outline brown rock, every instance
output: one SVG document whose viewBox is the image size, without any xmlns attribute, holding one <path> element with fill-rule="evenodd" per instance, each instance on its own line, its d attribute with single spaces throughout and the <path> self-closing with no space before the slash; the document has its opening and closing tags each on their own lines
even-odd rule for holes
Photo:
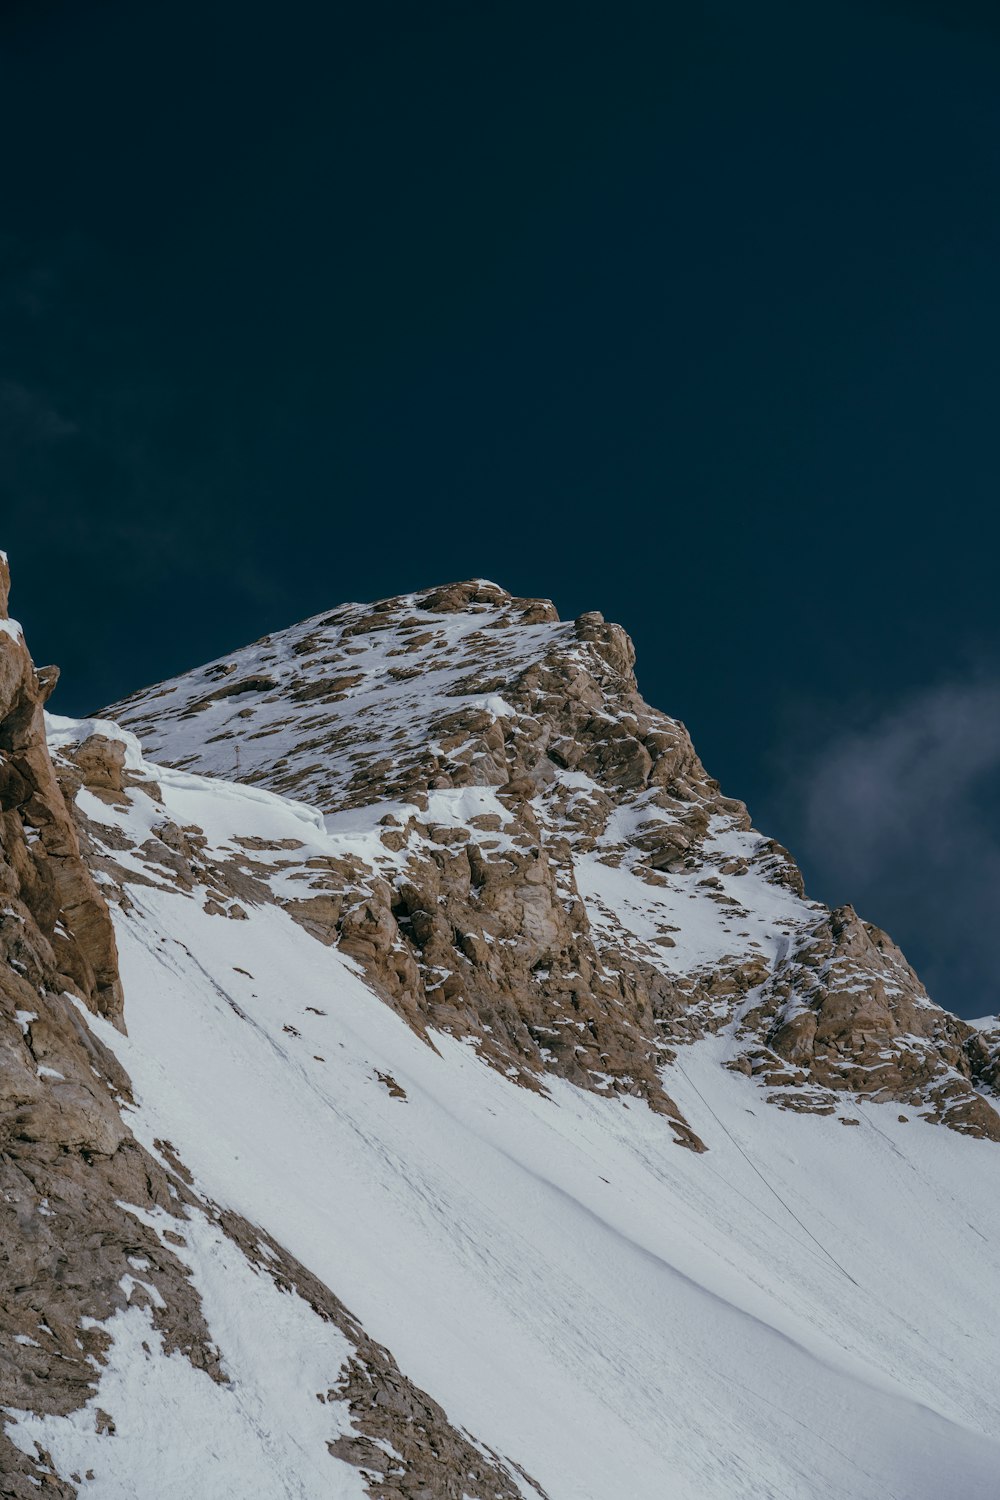
<svg viewBox="0 0 1000 1500">
<path fill-rule="evenodd" d="M 92 734 L 77 747 L 71 757 L 81 774 L 83 785 L 91 789 L 97 788 L 115 792 L 122 792 L 125 767 L 125 746 L 122 741 L 110 739 L 100 734 Z"/>
</svg>

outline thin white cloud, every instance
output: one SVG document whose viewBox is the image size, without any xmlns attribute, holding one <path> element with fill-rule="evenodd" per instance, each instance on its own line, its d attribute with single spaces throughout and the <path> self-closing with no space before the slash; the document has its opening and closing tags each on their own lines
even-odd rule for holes
<svg viewBox="0 0 1000 1500">
<path fill-rule="evenodd" d="M 798 776 L 802 853 L 827 887 L 888 930 L 916 962 L 931 993 L 941 1002 L 970 1014 L 997 1011 L 1000 1001 L 1000 682 L 980 678 L 927 689 L 891 709 L 865 728 L 834 736 Z"/>
</svg>

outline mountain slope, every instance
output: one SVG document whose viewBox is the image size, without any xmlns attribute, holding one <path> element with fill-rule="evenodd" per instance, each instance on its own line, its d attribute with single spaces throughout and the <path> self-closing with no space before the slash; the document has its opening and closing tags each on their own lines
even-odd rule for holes
<svg viewBox="0 0 1000 1500">
<path fill-rule="evenodd" d="M 657 1114 L 550 1081 L 551 1098 L 515 1088 L 456 1039 L 436 1036 L 436 1052 L 366 990 L 352 963 L 318 942 L 274 902 L 247 907 L 247 921 L 204 911 L 209 888 L 221 895 L 227 848 L 251 836 L 323 849 L 324 834 L 283 803 L 242 799 L 237 788 L 160 772 L 158 822 L 203 829 L 205 881 L 184 892 L 128 883 L 130 910 L 118 923 L 131 1036 L 109 1036 L 142 1104 L 129 1123 L 150 1147 L 167 1136 L 202 1194 L 281 1236 L 290 1253 L 339 1294 L 459 1425 L 520 1462 L 550 1496 L 683 1495 L 936 1494 L 958 1472 L 968 1494 L 991 1492 L 995 1449 L 974 1431 L 990 1432 L 991 1350 L 969 1363 L 969 1335 L 986 1312 L 980 1277 L 995 1278 L 992 1212 L 959 1221 L 942 1193 L 994 1169 L 994 1148 L 924 1124 L 901 1127 L 866 1104 L 862 1134 L 825 1119 L 746 1113 L 747 1081 L 720 1068 L 713 1038 L 684 1061 L 685 1110 L 712 1148 L 705 1156 L 677 1150 Z M 938 1205 L 921 1253 L 911 1245 L 913 1202 L 925 1193 Z M 104 803 L 93 819 L 127 837 L 131 814 Z M 145 857 L 120 848 L 117 857 L 153 879 L 154 846 Z M 921 1190 L 904 1180 L 885 1198 L 905 1159 Z M 757 1161 L 779 1198 L 754 1173 Z"/>
<path fill-rule="evenodd" d="M 315 803 L 366 867 L 349 872 L 366 901 L 346 908 L 325 896 L 299 908 L 362 960 L 410 1023 L 475 1037 L 482 1052 L 530 1085 L 533 1072 L 555 1071 L 586 1087 L 641 1095 L 673 1117 L 658 1066 L 676 1043 L 723 1027 L 734 1040 L 730 1064 L 760 1078 L 774 1101 L 798 1109 L 834 1113 L 840 1091 L 902 1102 L 960 1130 L 1000 1139 L 1000 1117 L 980 1093 L 991 1088 L 992 1068 L 980 1034 L 932 1004 L 892 941 L 846 908 L 833 913 L 803 897 L 801 877 L 785 850 L 753 829 L 744 805 L 724 796 L 702 766 L 682 725 L 643 702 L 633 674 L 634 650 L 624 631 L 592 613 L 562 624 L 549 601 L 513 599 L 495 585 L 476 581 L 364 606 L 345 606 L 109 709 L 165 763 L 262 785 Z"/>
<path fill-rule="evenodd" d="M 116 707 L 144 744 L 110 722 L 49 719 L 49 746 L 79 847 L 114 921 L 125 1019 L 53 966 L 38 975 L 39 1005 L 61 1002 L 114 1076 L 119 1139 L 84 1148 L 101 1181 L 124 1150 L 150 1165 L 108 1204 L 126 1255 L 73 1268 L 76 1285 L 100 1273 L 105 1300 L 69 1310 L 64 1337 L 90 1341 L 75 1400 L 46 1401 L 52 1363 L 14 1388 L 0 1468 L 21 1466 L 23 1491 L 104 1496 L 538 1496 L 561 1500 L 885 1497 L 993 1496 L 1000 1443 L 998 1374 L 988 1329 L 999 1283 L 996 1116 L 987 1097 L 990 1042 L 933 1006 L 890 941 L 846 910 L 832 914 L 805 899 L 793 864 L 705 774 L 682 727 L 641 702 L 626 636 L 593 615 L 563 626 L 548 606 L 478 582 L 334 612 Z M 42 1364 L 50 1290 L 41 1271 L 10 1355 Z M 10 1017 L 11 1043 L 23 1048 L 33 1032 Z M 68 1248 L 78 1219 L 58 1222 Z"/>
</svg>

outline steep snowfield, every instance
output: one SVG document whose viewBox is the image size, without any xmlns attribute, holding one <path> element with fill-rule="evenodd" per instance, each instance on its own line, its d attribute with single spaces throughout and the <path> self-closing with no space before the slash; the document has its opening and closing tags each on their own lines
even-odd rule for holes
<svg viewBox="0 0 1000 1500">
<path fill-rule="evenodd" d="M 458 1425 L 528 1471 L 554 1500 L 990 1500 L 999 1493 L 1000 1374 L 989 1329 L 1000 1297 L 1000 1156 L 996 1147 L 865 1103 L 850 1107 L 859 1124 L 769 1109 L 748 1081 L 720 1066 L 728 1043 L 720 1036 L 684 1048 L 666 1086 L 710 1151 L 700 1156 L 676 1147 L 664 1120 L 639 1101 L 603 1099 L 551 1077 L 544 1096 L 517 1087 L 453 1037 L 425 1044 L 365 985 L 355 964 L 309 935 L 276 905 L 250 908 L 247 921 L 224 921 L 180 891 L 130 886 L 131 911 L 115 908 L 129 1036 L 88 1017 L 132 1077 L 138 1102 L 128 1121 L 144 1145 L 169 1140 L 205 1196 L 267 1230 L 334 1291 Z M 325 1445 L 347 1418 L 316 1401 L 343 1357 L 340 1339 L 293 1294 L 278 1293 L 205 1223 L 192 1219 L 186 1255 L 232 1384 L 224 1389 L 157 1347 L 140 1308 L 115 1319 L 115 1356 L 87 1413 L 66 1419 L 25 1417 L 11 1430 L 25 1446 L 39 1438 L 62 1470 L 93 1471 L 81 1492 L 105 1500 L 183 1496 L 311 1497 L 364 1494 L 358 1472 L 328 1457 Z M 278 796 L 178 772 L 158 773 L 166 814 L 223 847 L 236 836 L 306 840 L 309 850 L 374 838 L 362 812 L 323 821 Z M 595 892 L 627 928 L 640 918 L 622 907 L 628 876 L 595 864 Z M 128 814 L 92 799 L 87 815 L 144 839 L 139 801 Z M 117 1423 L 114 1439 L 94 1432 L 97 1407 Z"/>
<path fill-rule="evenodd" d="M 62 1475 L 93 1473 L 82 1493 L 115 1500 L 232 1499 L 238 1496 L 308 1500 L 320 1494 L 335 1500 L 360 1500 L 367 1493 L 358 1471 L 327 1456 L 326 1441 L 351 1430 L 344 1412 L 316 1401 L 316 1391 L 325 1391 L 350 1351 L 346 1338 L 318 1318 L 300 1298 L 281 1293 L 268 1278 L 257 1276 L 235 1246 L 202 1215 L 189 1215 L 183 1257 L 191 1267 L 230 1382 L 220 1387 L 176 1351 L 167 1356 L 147 1308 L 133 1305 L 106 1324 L 114 1345 L 96 1397 L 65 1419 L 23 1413 L 8 1432 L 26 1453 L 40 1443 Z M 176 1221 L 165 1214 L 146 1218 L 155 1229 L 176 1231 Z M 102 1435 L 97 1414 L 104 1412 L 114 1423 L 113 1433 Z M 142 1286 L 141 1267 L 134 1280 Z"/>
</svg>

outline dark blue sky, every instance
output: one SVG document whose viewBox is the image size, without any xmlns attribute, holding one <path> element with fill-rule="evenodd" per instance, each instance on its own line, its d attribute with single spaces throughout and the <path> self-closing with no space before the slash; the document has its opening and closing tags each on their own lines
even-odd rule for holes
<svg viewBox="0 0 1000 1500">
<path fill-rule="evenodd" d="M 688 723 L 709 769 L 799 856 L 816 895 L 852 902 L 896 936 L 942 1001 L 975 1014 L 999 1007 L 1000 707 L 995 707 L 1000 363 L 1000 25 L 993 7 L 954 3 L 543 5 L 54 4 L 8 4 L 0 21 L 0 537 L 15 567 L 15 603 L 36 656 L 64 667 L 56 708 L 79 713 L 335 603 L 477 574 L 555 600 L 564 616 L 598 607 L 634 634 L 645 696 Z"/>
</svg>

